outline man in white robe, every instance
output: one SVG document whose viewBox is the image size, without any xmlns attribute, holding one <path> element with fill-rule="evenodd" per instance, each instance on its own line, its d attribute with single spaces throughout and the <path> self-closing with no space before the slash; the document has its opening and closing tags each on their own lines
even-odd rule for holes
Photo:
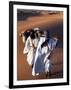
<svg viewBox="0 0 71 90">
<path fill-rule="evenodd" d="M 45 47 L 41 48 L 42 43 L 45 42 L 46 38 L 44 37 L 40 37 L 40 40 L 37 48 L 35 57 L 34 62 L 33 68 L 32 71 L 32 75 L 35 76 L 35 75 L 39 75 L 39 73 L 43 73 L 46 72 L 46 73 L 50 71 L 51 63 L 51 62 L 48 58 L 51 52 L 54 48 L 56 46 L 57 40 L 56 38 L 50 39 L 48 43 L 47 41 L 47 45 Z"/>
<path fill-rule="evenodd" d="M 27 54 L 27 61 L 30 66 L 32 66 L 33 63 L 33 59 L 35 55 L 37 44 L 38 46 L 38 40 L 39 42 L 38 38 L 36 38 L 32 40 L 30 36 L 29 36 L 26 41 L 23 53 L 26 54 Z"/>
<path fill-rule="evenodd" d="M 40 39 L 37 47 L 37 50 L 36 50 L 35 57 L 33 61 L 35 62 L 33 63 L 32 74 L 33 76 L 38 75 L 40 71 L 41 72 L 41 71 L 44 71 L 44 65 L 43 64 L 44 63 L 43 60 L 40 60 L 40 58 L 42 54 L 42 51 L 41 51 L 41 45 L 42 45 L 42 43 L 46 40 L 46 36 L 43 36 L 43 32 L 42 31 L 40 32 Z M 40 69 L 42 69 L 40 70 Z M 43 58 L 42 59 L 43 59 Z M 41 67 L 41 68 L 40 67 Z M 36 69 L 36 70 L 35 70 Z M 37 72 L 36 72 L 37 71 Z"/>
</svg>

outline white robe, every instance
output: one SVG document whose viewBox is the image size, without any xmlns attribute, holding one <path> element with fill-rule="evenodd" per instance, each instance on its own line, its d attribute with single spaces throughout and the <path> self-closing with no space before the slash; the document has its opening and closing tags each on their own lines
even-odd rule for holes
<svg viewBox="0 0 71 90">
<path fill-rule="evenodd" d="M 35 76 L 38 73 L 39 73 L 38 70 L 40 69 L 40 67 L 43 67 L 43 61 L 38 59 L 40 59 L 40 57 L 43 59 L 41 56 L 42 55 L 41 46 L 43 42 L 45 42 L 46 39 L 46 37 L 40 37 L 39 43 L 38 43 L 37 49 L 35 54 L 35 57 L 33 61 L 35 62 L 33 63 L 32 75 Z M 35 70 L 36 68 L 37 70 Z M 39 64 L 39 63 L 41 63 Z M 41 65 L 40 65 L 41 64 Z M 43 68 L 42 68 L 43 69 Z"/>
<path fill-rule="evenodd" d="M 43 47 L 41 50 L 41 44 L 46 41 L 44 40 L 47 38 L 40 38 L 40 40 L 37 48 L 35 57 L 32 71 L 32 75 L 35 76 L 37 74 L 45 72 L 49 72 L 50 70 L 51 64 L 51 60 L 48 59 L 49 56 L 51 52 L 54 48 L 56 45 L 57 41 L 58 40 L 54 38 L 49 40 L 49 44 L 47 41 L 48 45 L 49 46 Z M 49 48 L 49 49 L 48 50 L 48 48 Z"/>
<path fill-rule="evenodd" d="M 33 43 L 35 47 L 37 47 L 38 43 L 38 38 L 36 38 L 31 41 L 31 40 L 30 36 L 29 36 L 25 44 L 24 50 L 23 53 L 26 54 L 27 54 L 27 61 L 30 66 L 32 65 L 34 56 L 35 56 L 36 48 L 34 49 L 32 43 Z"/>
</svg>

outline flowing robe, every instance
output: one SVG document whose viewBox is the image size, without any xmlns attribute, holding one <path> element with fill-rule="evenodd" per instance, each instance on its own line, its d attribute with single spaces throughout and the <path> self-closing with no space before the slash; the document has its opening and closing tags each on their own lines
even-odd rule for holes
<svg viewBox="0 0 71 90">
<path fill-rule="evenodd" d="M 35 38 L 35 39 L 31 40 L 30 36 L 27 39 L 25 44 L 24 51 L 23 52 L 24 54 L 27 54 L 27 61 L 30 66 L 33 64 L 33 59 L 35 55 L 35 52 L 36 52 L 36 48 L 38 44 L 38 38 Z M 34 47 L 33 47 L 33 44 L 34 44 Z M 35 47 L 35 48 L 34 48 Z"/>
<path fill-rule="evenodd" d="M 33 66 L 32 73 L 33 76 L 38 75 L 40 73 L 49 72 L 50 70 L 51 64 L 51 60 L 48 59 L 49 56 L 51 52 L 55 47 L 57 42 L 57 39 L 55 38 L 49 39 L 49 42 L 47 42 L 48 44 L 49 45 L 42 48 L 41 47 L 42 43 L 45 42 L 46 38 L 44 37 L 40 37 L 40 42 L 39 40 L 38 46 L 36 52 Z"/>
</svg>

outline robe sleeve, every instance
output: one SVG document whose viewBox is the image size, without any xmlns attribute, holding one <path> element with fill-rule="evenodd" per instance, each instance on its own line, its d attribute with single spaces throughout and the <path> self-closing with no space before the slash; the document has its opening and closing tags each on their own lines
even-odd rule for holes
<svg viewBox="0 0 71 90">
<path fill-rule="evenodd" d="M 50 52 L 51 51 L 56 47 L 56 46 L 58 39 L 57 38 L 53 38 L 51 39 L 50 39 L 48 44 Z"/>
<path fill-rule="evenodd" d="M 27 54 L 28 53 L 30 48 L 29 43 L 29 37 L 26 41 L 25 46 L 23 52 L 25 54 Z"/>
</svg>

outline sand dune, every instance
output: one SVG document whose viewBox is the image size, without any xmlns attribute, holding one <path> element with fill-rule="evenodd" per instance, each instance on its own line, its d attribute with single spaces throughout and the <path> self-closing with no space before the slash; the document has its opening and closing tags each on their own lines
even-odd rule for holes
<svg viewBox="0 0 71 90">
<path fill-rule="evenodd" d="M 32 17 L 31 16 L 30 20 L 20 21 L 19 20 L 17 26 L 18 24 L 18 31 L 19 33 L 26 30 L 27 29 L 36 27 L 40 27 L 41 28 L 45 26 L 50 26 L 54 24 L 58 24 L 56 23 L 63 21 L 63 14 L 61 13 L 62 14 L 57 14 L 49 15 L 45 15 Z M 28 17 L 28 19 L 29 19 L 29 18 Z"/>
</svg>

